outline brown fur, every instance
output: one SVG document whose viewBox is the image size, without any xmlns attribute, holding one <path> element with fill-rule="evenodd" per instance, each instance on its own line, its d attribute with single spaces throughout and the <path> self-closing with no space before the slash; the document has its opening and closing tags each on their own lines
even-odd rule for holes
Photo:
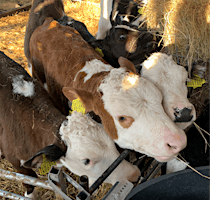
<svg viewBox="0 0 210 200">
<path fill-rule="evenodd" d="M 20 166 L 20 160 L 27 160 L 40 150 L 50 144 L 54 144 L 61 148 L 64 152 L 66 149 L 65 145 L 57 138 L 59 137 L 58 133 L 61 123 L 66 119 L 54 106 L 49 96 L 45 90 L 37 80 L 33 80 L 22 67 L 7 57 L 1 52 L 0 53 L 0 102 L 0 150 L 7 160 L 11 162 L 14 167 L 18 170 L 18 172 L 36 177 L 35 171 Z M 25 81 L 33 82 L 35 94 L 29 98 L 22 95 L 13 93 L 13 77 L 18 75 L 23 75 Z"/>
<path fill-rule="evenodd" d="M 83 103 L 86 110 L 86 112 L 94 111 L 94 113 L 100 116 L 103 124 L 106 131 L 113 139 L 117 139 L 117 133 L 114 122 L 112 118 L 105 109 L 102 101 L 100 91 L 98 91 L 98 87 L 103 79 L 110 72 L 102 72 L 94 74 L 90 79 L 84 82 L 85 72 L 77 74 L 77 72 L 83 68 L 86 62 L 95 59 L 101 60 L 102 62 L 106 63 L 98 53 L 86 42 L 83 39 L 72 27 L 65 27 L 59 24 L 50 29 L 51 23 L 54 23 L 52 18 L 47 18 L 43 25 L 37 28 L 31 38 L 30 44 L 31 58 L 30 62 L 32 63 L 33 69 L 33 76 L 40 80 L 43 84 L 46 82 L 48 86 L 48 90 L 56 105 L 56 106 L 63 114 L 68 115 L 69 110 L 67 98 L 71 101 L 79 97 Z M 41 43 L 44 48 L 40 51 L 36 43 Z M 64 96 L 62 92 L 63 87 L 67 87 L 63 90 Z M 74 82 L 75 75 L 77 75 L 76 80 Z M 70 91 L 69 96 L 67 93 Z"/>
<path fill-rule="evenodd" d="M 37 27 L 42 25 L 47 17 L 53 17 L 53 19 L 57 20 L 61 18 L 63 16 L 64 10 L 64 6 L 62 2 L 62 0 L 33 0 L 33 3 L 30 11 L 29 18 L 27 25 L 25 34 L 24 47 L 24 52 L 27 59 L 29 60 L 30 58 L 29 44 L 31 36 L 34 31 Z"/>
</svg>

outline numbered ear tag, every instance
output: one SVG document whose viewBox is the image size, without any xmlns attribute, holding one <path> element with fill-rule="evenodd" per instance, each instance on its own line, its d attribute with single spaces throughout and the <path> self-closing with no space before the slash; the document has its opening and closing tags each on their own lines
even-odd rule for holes
<svg viewBox="0 0 210 200">
<path fill-rule="evenodd" d="M 97 47 L 95 49 L 96 53 L 97 51 L 103 58 L 104 56 L 102 49 L 101 49 Z"/>
<path fill-rule="evenodd" d="M 138 13 L 142 15 L 144 10 L 144 7 L 140 7 L 138 11 Z"/>
<path fill-rule="evenodd" d="M 72 111 L 70 111 L 70 115 L 73 111 L 81 112 L 81 113 L 85 114 L 85 108 L 79 98 L 78 98 L 72 101 Z"/>
<path fill-rule="evenodd" d="M 206 83 L 205 79 L 201 79 L 198 75 L 195 75 L 195 78 L 188 82 L 187 83 L 187 87 L 193 87 L 193 89 L 200 87 L 202 87 L 203 84 Z"/>
<path fill-rule="evenodd" d="M 44 153 L 43 156 L 43 161 L 40 168 L 39 167 L 39 171 L 40 175 L 44 175 L 48 173 L 50 170 L 52 166 L 52 165 L 56 165 L 56 164 L 55 160 L 54 162 L 49 161 L 46 159 L 46 155 Z"/>
</svg>

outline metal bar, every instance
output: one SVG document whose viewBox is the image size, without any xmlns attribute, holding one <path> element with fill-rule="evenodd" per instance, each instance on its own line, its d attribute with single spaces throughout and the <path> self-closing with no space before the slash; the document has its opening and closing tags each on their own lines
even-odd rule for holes
<svg viewBox="0 0 210 200">
<path fill-rule="evenodd" d="M 145 164 L 141 171 L 142 177 L 144 174 L 144 173 L 148 168 L 154 160 L 154 158 L 151 158 L 146 164 L 146 166 Z"/>
<path fill-rule="evenodd" d="M 79 179 L 79 183 L 88 193 L 89 191 L 89 181 L 88 176 L 84 175 L 80 177 Z"/>
<path fill-rule="evenodd" d="M 147 156 L 145 155 L 143 156 L 133 164 L 136 165 L 140 170 L 140 165 L 146 160 Z"/>
<path fill-rule="evenodd" d="M 98 178 L 90 188 L 89 191 L 90 194 L 92 194 L 101 184 L 112 172 L 123 160 L 125 158 L 129 155 L 130 151 L 131 150 L 124 150 L 120 155 L 112 164 L 102 175 Z"/>
<path fill-rule="evenodd" d="M 24 197 L 20 195 L 15 194 L 10 192 L 5 191 L 0 189 L 0 196 L 3 197 L 16 200 L 31 200 L 31 198 Z"/>
<path fill-rule="evenodd" d="M 147 180 L 153 179 L 157 174 L 160 170 L 163 165 L 165 165 L 165 163 L 159 163 L 155 170 L 154 171 L 148 178 Z"/>
<path fill-rule="evenodd" d="M 153 167 L 145 176 L 141 182 L 142 183 L 146 181 L 156 168 L 157 168 L 159 164 L 156 160 L 156 163 Z"/>
<path fill-rule="evenodd" d="M 47 189 L 53 190 L 53 188 L 49 185 L 48 181 L 41 180 L 37 178 L 33 177 L 32 177 L 18 173 L 8 171 L 1 169 L 0 170 L 0 177 L 3 178 L 11 180 L 20 181 L 26 184 L 33 185 L 33 186 L 37 186 Z"/>
</svg>

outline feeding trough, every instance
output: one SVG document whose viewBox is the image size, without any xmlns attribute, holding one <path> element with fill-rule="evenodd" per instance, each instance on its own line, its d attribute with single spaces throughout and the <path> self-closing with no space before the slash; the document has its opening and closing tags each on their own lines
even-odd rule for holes
<svg viewBox="0 0 210 200">
<path fill-rule="evenodd" d="M 180 200 L 205 200 L 209 199 L 209 179 L 205 178 L 191 170 L 192 169 L 188 169 L 183 171 L 169 174 L 150 180 L 135 187 L 128 195 L 125 200 Z M 199 167 L 195 169 L 206 176 L 209 176 L 209 165 L 204 167 Z"/>
</svg>

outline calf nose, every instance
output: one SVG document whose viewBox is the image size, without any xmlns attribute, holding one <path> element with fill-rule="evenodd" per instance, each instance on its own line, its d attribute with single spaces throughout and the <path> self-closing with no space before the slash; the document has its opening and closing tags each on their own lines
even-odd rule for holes
<svg viewBox="0 0 210 200">
<path fill-rule="evenodd" d="M 171 154 L 176 154 L 186 147 L 187 143 L 187 138 L 185 134 L 178 134 L 180 135 L 174 134 L 176 135 L 173 135 L 169 137 L 168 137 L 167 141 L 165 145 L 165 147 L 170 154 L 173 153 Z"/>
<path fill-rule="evenodd" d="M 183 108 L 184 109 L 180 110 L 177 108 L 173 109 L 176 111 L 174 113 L 175 117 L 175 121 L 173 122 L 181 122 L 179 123 L 184 122 L 188 122 L 192 120 L 193 116 L 192 114 L 191 116 L 192 110 L 193 109 L 185 108 L 187 107 Z"/>
</svg>

